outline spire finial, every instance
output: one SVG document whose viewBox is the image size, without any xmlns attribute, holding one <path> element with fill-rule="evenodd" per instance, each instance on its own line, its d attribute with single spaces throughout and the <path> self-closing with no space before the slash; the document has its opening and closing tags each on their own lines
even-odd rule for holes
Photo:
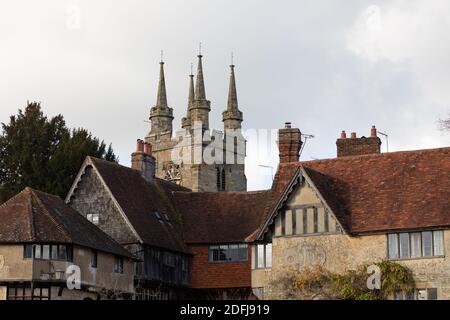
<svg viewBox="0 0 450 320">
<path fill-rule="evenodd" d="M 193 64 L 191 61 L 190 68 L 190 76 L 193 76 Z"/>
<path fill-rule="evenodd" d="M 202 56 L 202 44 L 203 43 L 199 42 L 199 52 L 198 56 Z"/>
<path fill-rule="evenodd" d="M 234 67 L 234 54 L 235 53 L 231 52 L 231 66 Z"/>
<path fill-rule="evenodd" d="M 164 55 L 164 51 L 162 50 L 161 49 L 160 56 L 160 63 L 164 63 L 164 58 L 163 60 Z"/>
</svg>

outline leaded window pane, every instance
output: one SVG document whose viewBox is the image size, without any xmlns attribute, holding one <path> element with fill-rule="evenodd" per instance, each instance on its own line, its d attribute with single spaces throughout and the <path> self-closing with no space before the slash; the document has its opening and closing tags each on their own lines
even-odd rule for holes
<svg viewBox="0 0 450 320">
<path fill-rule="evenodd" d="M 411 233 L 411 257 L 415 258 L 420 257 L 421 257 L 421 233 Z"/>
<path fill-rule="evenodd" d="M 430 257 L 433 255 L 432 240 L 432 232 L 427 232 L 422 232 L 422 246 L 423 256 L 426 257 Z"/>
<path fill-rule="evenodd" d="M 434 231 L 433 234 L 434 251 L 434 255 L 436 256 L 440 256 L 444 255 L 443 235 L 443 231 Z"/>
<path fill-rule="evenodd" d="M 407 233 L 403 233 L 399 235 L 400 243 L 400 258 L 409 258 L 410 256 L 410 243 L 409 234 Z"/>
<path fill-rule="evenodd" d="M 398 259 L 399 257 L 398 239 L 398 235 L 396 234 L 389 234 L 388 237 L 388 255 L 390 259 Z"/>
</svg>

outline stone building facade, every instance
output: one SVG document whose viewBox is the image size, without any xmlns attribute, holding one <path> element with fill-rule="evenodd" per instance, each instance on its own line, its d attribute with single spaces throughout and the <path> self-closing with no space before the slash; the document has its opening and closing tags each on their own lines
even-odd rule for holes
<svg viewBox="0 0 450 320">
<path fill-rule="evenodd" d="M 160 62 L 160 75 L 156 103 L 150 110 L 151 129 L 144 141 L 152 146 L 152 153 L 156 160 L 156 176 L 181 185 L 195 191 L 205 192 L 228 191 L 245 191 L 247 187 L 245 172 L 245 140 L 241 132 L 241 124 L 244 116 L 238 107 L 235 78 L 234 65 L 230 65 L 231 69 L 227 107 L 223 114 L 224 131 L 212 130 L 209 126 L 209 114 L 211 110 L 211 102 L 207 100 L 203 72 L 202 55 L 198 55 L 198 64 L 196 82 L 194 87 L 194 75 L 189 75 L 189 90 L 186 115 L 181 121 L 181 128 L 175 132 L 173 128 L 173 108 L 168 107 L 164 71 L 164 62 Z"/>
<path fill-rule="evenodd" d="M 450 190 L 448 175 L 450 171 L 450 148 L 379 154 L 379 148 L 373 148 L 377 130 L 372 127 L 372 137 L 359 140 L 356 147 L 352 142 L 347 147 L 347 155 L 340 154 L 339 158 L 302 162 L 289 156 L 288 151 L 293 148 L 280 148 L 280 164 L 272 189 L 274 196 L 264 216 L 265 221 L 251 239 L 254 243 L 252 250 L 252 287 L 260 299 L 285 299 L 288 295 L 285 287 L 278 285 L 289 275 L 301 273 L 319 266 L 324 270 L 341 274 L 359 267 L 385 261 L 393 261 L 405 266 L 412 272 L 417 288 L 410 292 L 397 291 L 392 299 L 450 299 L 450 276 L 449 261 L 450 229 L 449 202 L 446 196 Z M 280 138 L 287 146 L 285 130 L 280 130 Z M 346 137 L 341 136 L 337 144 L 338 150 Z M 291 145 L 296 145 L 298 140 L 295 136 Z"/>
</svg>

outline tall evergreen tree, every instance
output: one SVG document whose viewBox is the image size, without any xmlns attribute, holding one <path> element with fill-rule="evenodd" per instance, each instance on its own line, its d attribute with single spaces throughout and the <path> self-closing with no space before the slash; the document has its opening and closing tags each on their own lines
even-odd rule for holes
<svg viewBox="0 0 450 320">
<path fill-rule="evenodd" d="M 110 144 L 107 148 L 106 143 L 91 135 L 86 129 L 68 129 L 61 114 L 50 119 L 43 114 L 40 103 L 30 102 L 23 112 L 20 108 L 17 115 L 11 116 L 8 124 L 2 123 L 2 131 L 0 135 L 0 204 L 27 186 L 64 197 L 85 157 L 88 155 L 115 162 L 117 159 Z"/>
</svg>

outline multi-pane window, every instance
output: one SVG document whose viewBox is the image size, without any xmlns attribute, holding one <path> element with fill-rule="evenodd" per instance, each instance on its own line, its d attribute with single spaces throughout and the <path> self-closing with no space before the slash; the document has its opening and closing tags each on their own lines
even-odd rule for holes
<svg viewBox="0 0 450 320">
<path fill-rule="evenodd" d="M 73 251 L 72 246 L 68 245 L 44 244 L 25 244 L 24 247 L 24 258 L 31 258 L 45 260 L 53 260 L 68 261 L 72 261 L 72 257 Z"/>
<path fill-rule="evenodd" d="M 444 255 L 443 240 L 443 231 L 426 231 L 424 232 L 402 233 L 388 234 L 388 257 L 391 259 L 403 259 L 427 257 L 442 256 Z"/>
<path fill-rule="evenodd" d="M 236 262 L 247 261 L 248 257 L 247 250 L 248 252 L 248 248 L 247 244 L 227 244 L 225 245 L 215 245 L 209 247 L 209 262 L 219 263 L 222 262 Z"/>
<path fill-rule="evenodd" d="M 117 255 L 114 259 L 114 264 L 113 271 L 116 273 L 123 273 L 124 269 L 124 262 L 122 257 L 117 257 Z"/>
<path fill-rule="evenodd" d="M 285 236 L 314 234 L 335 233 L 340 233 L 341 231 L 338 223 L 332 215 L 323 206 L 318 204 L 318 205 L 291 207 L 281 211 L 275 219 L 274 233 L 276 237 Z"/>
<path fill-rule="evenodd" d="M 100 224 L 99 223 L 99 214 L 97 213 L 93 213 L 95 214 L 87 214 L 86 216 L 87 220 L 96 225 Z"/>
<path fill-rule="evenodd" d="M 255 247 L 255 258 L 254 265 L 256 269 L 260 269 L 271 268 L 272 266 L 272 245 L 273 244 L 270 243 L 266 244 L 257 244 Z"/>
<path fill-rule="evenodd" d="M 50 300 L 50 287 L 35 287 L 32 291 L 31 284 L 19 284 L 15 285 L 13 284 L 8 285 L 7 299 L 10 300 Z"/>
</svg>

